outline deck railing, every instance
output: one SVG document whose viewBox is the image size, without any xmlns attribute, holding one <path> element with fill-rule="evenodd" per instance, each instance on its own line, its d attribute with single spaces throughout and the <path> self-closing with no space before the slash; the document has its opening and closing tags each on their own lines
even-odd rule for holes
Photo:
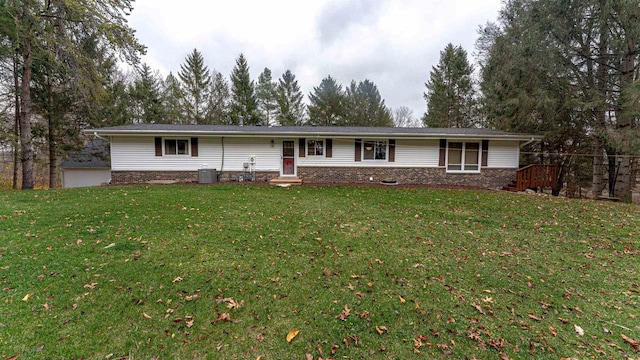
<svg viewBox="0 0 640 360">
<path fill-rule="evenodd" d="M 523 191 L 528 188 L 555 188 L 559 167 L 558 165 L 548 165 L 534 164 L 522 168 L 517 171 L 516 178 L 517 191 Z"/>
</svg>

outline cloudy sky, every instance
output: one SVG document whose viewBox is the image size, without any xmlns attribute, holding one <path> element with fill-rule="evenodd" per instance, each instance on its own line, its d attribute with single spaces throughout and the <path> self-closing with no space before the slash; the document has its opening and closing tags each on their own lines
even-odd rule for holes
<svg viewBox="0 0 640 360">
<path fill-rule="evenodd" d="M 137 31 L 137 38 L 149 48 L 142 60 L 164 75 L 178 71 L 186 56 L 195 48 L 202 52 L 208 67 L 229 76 L 239 54 L 244 53 L 250 67 L 252 79 L 256 80 L 265 67 L 270 68 L 276 81 L 287 68 L 293 71 L 305 97 L 329 74 L 345 87 L 353 80 L 359 81 L 369 79 L 375 83 L 389 107 L 406 106 L 413 110 L 415 117 L 420 117 L 426 109 L 423 93 L 432 67 L 438 63 L 440 51 L 449 43 L 460 45 L 467 51 L 472 62 L 478 27 L 497 18 L 502 0 L 225 0 L 221 1 L 201 0 L 136 0 L 129 24 Z"/>
</svg>

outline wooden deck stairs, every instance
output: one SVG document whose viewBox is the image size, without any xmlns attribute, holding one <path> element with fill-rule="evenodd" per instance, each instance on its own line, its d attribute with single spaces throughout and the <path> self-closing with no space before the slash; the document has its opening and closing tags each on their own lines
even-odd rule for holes
<svg viewBox="0 0 640 360">
<path fill-rule="evenodd" d="M 555 187 L 559 169 L 559 165 L 549 165 L 533 164 L 519 169 L 516 174 L 516 179 L 502 188 L 502 190 L 515 192 L 519 192 L 528 189 L 540 189 L 549 188 L 553 189 Z"/>
<path fill-rule="evenodd" d="M 286 187 L 296 185 L 302 185 L 302 179 L 301 179 L 297 177 L 280 177 L 278 178 L 274 178 L 269 181 L 269 185 L 284 187 Z"/>
</svg>

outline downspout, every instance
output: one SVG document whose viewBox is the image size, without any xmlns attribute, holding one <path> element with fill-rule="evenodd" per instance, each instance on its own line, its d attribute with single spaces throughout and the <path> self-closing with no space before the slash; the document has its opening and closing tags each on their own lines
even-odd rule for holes
<svg viewBox="0 0 640 360">
<path fill-rule="evenodd" d="M 521 148 L 527 145 L 536 141 L 536 139 L 532 137 L 531 139 L 524 143 L 525 144 L 520 145 Z"/>
<path fill-rule="evenodd" d="M 109 158 L 111 158 L 111 144 L 110 139 L 108 139 L 99 135 L 98 134 L 95 130 L 93 134 L 96 138 L 109 142 Z M 112 177 L 109 178 L 108 184 L 111 184 L 112 180 Z M 109 170 L 111 176 L 112 171 L 111 165 Z M 64 189 L 64 174 L 63 176 L 63 181 L 62 185 Z"/>
<path fill-rule="evenodd" d="M 219 181 L 222 174 L 222 172 L 224 168 L 225 149 L 224 144 L 224 137 L 221 137 L 221 159 L 221 166 L 220 171 L 216 174 L 218 174 L 218 181 Z"/>
<path fill-rule="evenodd" d="M 98 138 L 102 140 L 109 141 L 109 139 L 103 137 L 99 135 L 98 135 L 97 131 L 94 131 L 93 135 Z"/>
</svg>

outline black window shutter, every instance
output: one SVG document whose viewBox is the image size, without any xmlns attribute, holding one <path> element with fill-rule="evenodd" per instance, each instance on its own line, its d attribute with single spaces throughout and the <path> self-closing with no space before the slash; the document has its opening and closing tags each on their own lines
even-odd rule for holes
<svg viewBox="0 0 640 360">
<path fill-rule="evenodd" d="M 192 139 L 191 137 L 191 156 L 193 157 L 197 157 L 198 155 L 198 139 L 197 137 L 193 137 Z"/>
<path fill-rule="evenodd" d="M 162 138 L 160 137 L 155 137 L 155 156 L 162 156 Z"/>
<path fill-rule="evenodd" d="M 306 155 L 306 139 L 304 138 L 299 138 L 299 157 L 305 157 Z"/>
<path fill-rule="evenodd" d="M 395 162 L 395 155 L 396 143 L 395 139 L 390 139 L 389 142 L 389 152 L 388 161 L 391 162 Z"/>
<path fill-rule="evenodd" d="M 326 139 L 326 156 L 327 158 L 331 158 L 332 156 L 332 139 Z"/>
<path fill-rule="evenodd" d="M 355 154 L 354 159 L 356 162 L 360 162 L 362 160 L 361 149 L 362 140 L 360 139 L 355 139 Z"/>
<path fill-rule="evenodd" d="M 439 148 L 440 146 L 439 153 L 439 166 L 445 166 L 446 156 L 446 139 L 440 139 L 440 143 Z"/>
<path fill-rule="evenodd" d="M 488 166 L 488 149 L 489 141 L 487 140 L 482 140 L 482 155 L 481 166 L 485 167 Z"/>
</svg>

